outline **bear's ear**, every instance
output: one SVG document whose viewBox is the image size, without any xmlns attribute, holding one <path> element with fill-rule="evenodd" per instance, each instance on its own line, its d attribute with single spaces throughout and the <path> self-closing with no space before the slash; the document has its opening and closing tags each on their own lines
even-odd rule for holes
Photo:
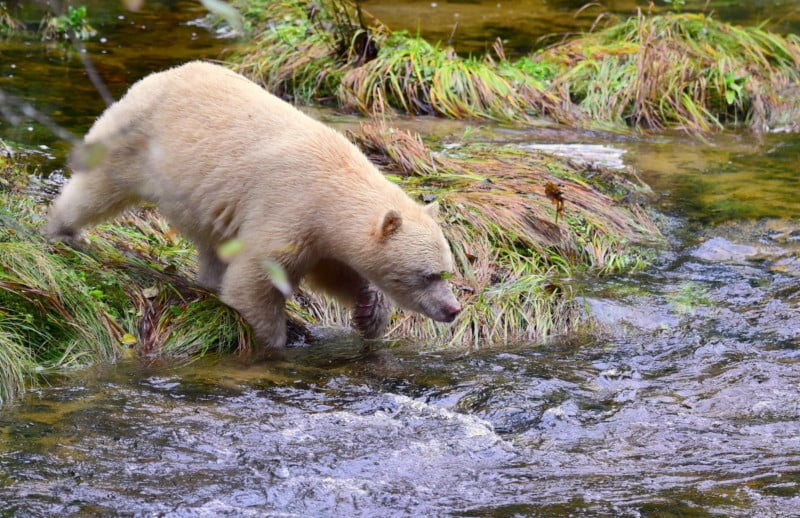
<svg viewBox="0 0 800 518">
<path fill-rule="evenodd" d="M 437 219 L 439 211 L 439 204 L 437 200 L 433 202 L 428 204 L 424 208 L 426 213 L 432 218 Z"/>
<path fill-rule="evenodd" d="M 399 230 L 402 224 L 402 216 L 397 210 L 391 209 L 384 216 L 380 228 L 380 239 L 384 240 Z"/>
</svg>

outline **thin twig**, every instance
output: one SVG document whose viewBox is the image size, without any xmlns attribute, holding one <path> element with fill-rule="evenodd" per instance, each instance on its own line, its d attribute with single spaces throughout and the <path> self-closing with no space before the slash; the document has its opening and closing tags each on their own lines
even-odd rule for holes
<svg viewBox="0 0 800 518">
<path fill-rule="evenodd" d="M 105 84 L 93 63 L 85 46 L 81 40 L 76 35 L 74 30 L 70 27 L 68 30 L 68 36 L 72 43 L 78 51 L 80 58 L 89 78 L 107 106 L 111 105 L 116 101 Z"/>
<path fill-rule="evenodd" d="M 17 125 L 21 123 L 21 118 L 26 117 L 34 120 L 45 127 L 58 137 L 73 144 L 80 140 L 67 130 L 59 125 L 48 116 L 15 96 L 0 90 L 0 114 L 13 125 Z M 14 111 L 15 106 L 18 111 Z"/>
</svg>

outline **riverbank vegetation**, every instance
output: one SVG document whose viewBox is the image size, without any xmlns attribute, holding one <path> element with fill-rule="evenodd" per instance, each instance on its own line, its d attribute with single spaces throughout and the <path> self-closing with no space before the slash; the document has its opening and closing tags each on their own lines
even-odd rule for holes
<svg viewBox="0 0 800 518">
<path fill-rule="evenodd" d="M 418 341 L 428 347 L 473 348 L 567 337 L 588 328 L 579 298 L 580 283 L 600 275 L 632 271 L 646 264 L 649 252 L 636 244 L 657 242 L 661 237 L 644 205 L 651 192 L 631 171 L 606 167 L 511 146 L 463 143 L 445 150 L 432 150 L 418 136 L 391 128 L 384 117 L 365 124 L 350 136 L 386 174 L 421 202 L 439 201 L 444 230 L 458 263 L 458 273 L 452 280 L 465 309 L 452 325 L 441 325 L 419 316 L 397 312 L 388 338 Z M 196 260 L 192 248 L 152 209 L 132 213 L 88 232 L 92 243 L 82 252 L 47 242 L 40 234 L 46 208 L 21 160 L 5 151 L 0 164 L 0 405 L 41 374 L 131 356 L 148 361 L 187 361 L 211 351 L 247 352 L 252 346 L 249 328 L 237 314 L 194 283 Z M 592 125 L 666 127 L 679 121 L 629 117 L 625 107 L 604 118 L 590 97 L 567 79 L 567 69 L 581 68 L 550 50 L 511 61 L 496 44 L 493 56 L 460 58 L 451 49 L 400 33 L 394 33 L 350 4 L 329 1 L 313 5 L 296 1 L 268 2 L 256 0 L 240 6 L 252 35 L 253 47 L 233 57 L 239 69 L 275 92 L 296 101 L 330 103 L 370 114 L 411 113 L 531 124 L 542 118 L 587 127 Z M 290 328 L 296 342 L 313 342 L 315 326 L 348 326 L 347 310 L 302 289 L 289 303 Z"/>
<path fill-rule="evenodd" d="M 493 55 L 461 57 L 443 44 L 433 44 L 404 32 L 393 32 L 350 3 L 340 0 L 319 2 L 250 0 L 237 2 L 252 31 L 252 46 L 231 57 L 241 71 L 263 83 L 268 89 L 298 102 L 331 102 L 369 114 L 397 111 L 413 114 L 430 114 L 458 118 L 482 118 L 526 125 L 542 118 L 576 127 L 613 130 L 678 128 L 694 134 L 705 134 L 731 124 L 756 130 L 797 130 L 800 118 L 800 40 L 796 35 L 781 36 L 756 27 L 741 27 L 721 22 L 708 15 L 676 13 L 650 15 L 640 11 L 638 15 L 516 59 L 507 59 L 500 42 L 495 43 Z"/>
<path fill-rule="evenodd" d="M 454 324 L 445 326 L 401 311 L 395 316 L 389 338 L 418 340 L 430 347 L 446 346 L 467 348 L 569 335 L 581 328 L 582 309 L 571 286 L 573 278 L 635 269 L 645 264 L 647 252 L 631 243 L 658 240 L 658 231 L 640 204 L 650 192 L 631 172 L 610 170 L 513 147 L 464 146 L 445 155 L 431 151 L 417 136 L 372 123 L 351 137 L 397 182 L 421 201 L 438 200 L 442 208 L 443 227 L 457 259 L 459 274 L 452 280 L 465 309 Z M 150 362 L 163 358 L 189 360 L 210 351 L 249 351 L 251 344 L 250 332 L 243 320 L 209 293 L 195 285 L 196 261 L 192 247 L 151 210 L 133 213 L 89 231 L 91 243 L 83 252 L 47 242 L 40 233 L 45 209 L 30 184 L 33 177 L 16 161 L 7 155 L 0 163 L 0 360 L 0 402 L 10 399 L 38 374 L 134 355 Z M 288 305 L 295 340 L 314 340 L 307 326 L 348 325 L 347 311 L 303 290 Z"/>
</svg>

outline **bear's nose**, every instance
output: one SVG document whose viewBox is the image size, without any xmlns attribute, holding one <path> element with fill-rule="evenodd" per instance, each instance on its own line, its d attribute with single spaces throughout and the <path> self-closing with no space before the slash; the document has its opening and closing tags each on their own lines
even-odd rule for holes
<svg viewBox="0 0 800 518">
<path fill-rule="evenodd" d="M 449 322 L 453 321 L 458 314 L 462 311 L 461 305 L 456 301 L 455 303 L 449 306 L 446 310 L 447 317 L 447 321 Z"/>
</svg>

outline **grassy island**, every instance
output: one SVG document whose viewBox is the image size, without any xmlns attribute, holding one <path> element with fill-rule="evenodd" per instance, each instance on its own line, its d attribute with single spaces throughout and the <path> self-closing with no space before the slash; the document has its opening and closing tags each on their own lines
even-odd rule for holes
<svg viewBox="0 0 800 518">
<path fill-rule="evenodd" d="M 445 45 L 433 44 L 404 32 L 393 32 L 347 1 L 333 0 L 324 2 L 251 0 L 238 2 L 252 33 L 252 44 L 231 58 L 239 69 L 271 90 L 300 102 L 330 102 L 369 114 L 397 111 L 412 114 L 432 114 L 456 118 L 479 118 L 526 125 L 542 118 L 573 127 L 618 131 L 674 128 L 701 135 L 731 124 L 757 130 L 797 130 L 800 117 L 800 39 L 795 35 L 783 36 L 755 27 L 741 27 L 725 23 L 704 14 L 673 13 L 650 15 L 644 13 L 516 59 L 507 59 L 500 42 L 495 43 L 493 55 L 461 57 Z"/>
</svg>

